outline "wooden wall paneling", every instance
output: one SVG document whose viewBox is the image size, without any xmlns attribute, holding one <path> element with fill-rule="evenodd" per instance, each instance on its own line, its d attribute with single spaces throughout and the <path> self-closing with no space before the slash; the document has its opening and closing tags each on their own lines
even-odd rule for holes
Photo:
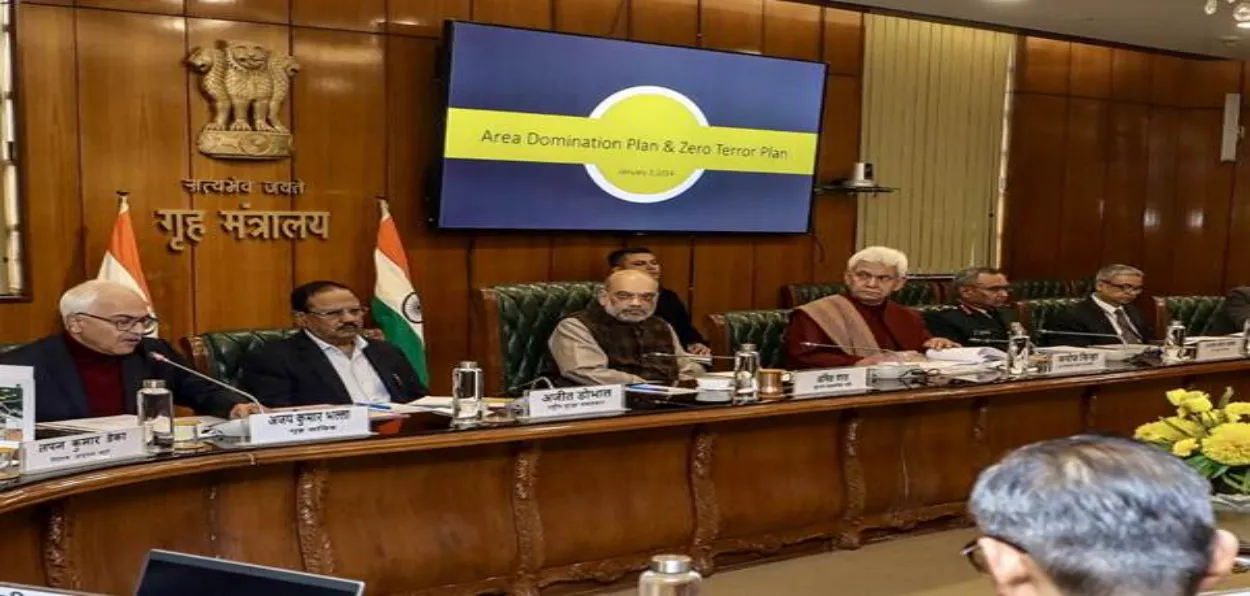
<svg viewBox="0 0 1250 596">
<path fill-rule="evenodd" d="M 1187 60 L 1181 76 L 1181 106 L 1195 108 L 1223 108 L 1226 94 L 1240 92 L 1242 88 L 1242 67 L 1240 62 L 1225 60 L 1195 60 Z"/>
<path fill-rule="evenodd" d="M 623 246 L 625 241 L 620 234 L 596 232 L 592 233 L 561 233 L 552 236 L 550 278 L 556 281 L 596 280 L 602 278 L 606 271 L 605 258 L 608 253 Z M 624 38 L 628 31 L 628 3 L 617 0 L 554 0 L 554 26 L 557 31 L 586 34 L 594 36 Z"/>
<path fill-rule="evenodd" d="M 388 36 L 387 41 L 387 67 L 388 195 L 394 220 L 406 250 L 414 286 L 421 297 L 424 317 L 424 329 L 432 391 L 442 395 L 450 391 L 450 380 L 444 372 L 468 356 L 469 302 L 468 252 L 470 238 L 467 234 L 441 233 L 427 220 L 429 213 L 426 192 L 427 166 L 433 162 L 437 144 L 435 125 L 439 101 L 437 92 L 428 82 L 434 77 L 436 40 Z"/>
<path fill-rule="evenodd" d="M 980 468 L 978 458 L 980 447 L 975 426 L 977 418 L 973 399 L 951 402 L 920 405 L 909 411 L 899 440 L 906 470 L 906 498 L 911 507 L 918 508 L 933 504 L 955 504 L 967 499 Z"/>
<path fill-rule="evenodd" d="M 984 439 L 990 462 L 995 462 L 1008 452 L 1018 447 L 1046 439 L 1078 434 L 1084 430 L 1084 406 L 1078 396 L 1092 388 L 1074 387 L 1066 389 L 1054 389 L 988 398 L 984 418 Z"/>
<path fill-rule="evenodd" d="M 1004 212 L 1004 264 L 1015 279 L 1052 277 L 1057 275 L 1055 257 L 1061 229 L 1060 211 L 1065 185 L 1065 125 L 1067 121 L 1068 102 L 1066 98 L 1047 95 L 1017 93 L 1014 98 L 1011 150 L 1008 166 L 1008 182 Z"/>
<path fill-rule="evenodd" d="M 1106 170 L 1106 155 L 1107 105 L 1106 101 L 1074 98 L 1069 100 L 1066 124 L 1067 133 L 1064 151 L 1065 165 L 1058 250 L 1058 275 L 1066 279 L 1085 278 L 1098 270 L 1102 239 L 1102 220 L 1104 208 L 1104 178 Z"/>
<path fill-rule="evenodd" d="M 1148 146 L 1149 122 L 1149 108 L 1143 104 L 1112 102 L 1109 106 L 1108 147 L 1106 176 L 1104 187 L 1105 206 L 1102 219 L 1103 231 L 1102 263 L 1125 263 L 1141 267 L 1144 261 L 1143 246 L 1143 220 L 1148 189 L 1146 168 L 1150 164 Z"/>
<path fill-rule="evenodd" d="M 630 39 L 642 41 L 692 46 L 696 45 L 699 32 L 699 0 L 629 0 Z"/>
<path fill-rule="evenodd" d="M 437 38 L 442 36 L 443 22 L 447 19 L 456 19 L 467 20 L 471 17 L 472 0 L 387 0 L 388 19 L 387 31 L 391 33 Z"/>
<path fill-rule="evenodd" d="M 765 0 L 763 22 L 764 28 L 762 50 L 764 55 L 817 61 L 822 60 L 824 32 L 823 12 L 820 7 L 783 0 Z"/>
<path fill-rule="evenodd" d="M 238 210 L 244 203 L 257 210 L 291 210 L 292 198 L 262 194 L 261 182 L 293 179 L 291 160 L 263 161 L 224 160 L 211 158 L 197 151 L 197 139 L 202 128 L 212 117 L 210 103 L 201 91 L 201 78 L 197 73 L 187 80 L 190 103 L 190 134 L 185 151 L 191 155 L 191 178 L 252 180 L 254 184 L 251 195 L 231 196 L 204 194 L 188 197 L 194 209 L 204 210 L 208 231 L 194 250 L 194 287 L 198 288 L 195 303 L 195 332 L 204 332 L 230 329 L 283 327 L 291 324 L 288 296 L 293 286 L 293 246 L 290 240 L 238 240 L 220 228 L 217 213 L 222 210 Z M 291 54 L 289 30 L 284 26 L 201 19 L 187 19 L 187 48 L 214 48 L 219 40 L 244 40 L 259 43 L 276 54 Z M 290 127 L 292 123 L 289 96 L 282 109 L 281 120 Z M 238 291 L 247 292 L 247 300 L 223 299 Z M 315 124 L 293 129 L 296 140 Z"/>
<path fill-rule="evenodd" d="M 107 246 L 117 211 L 115 190 L 129 190 L 131 215 L 146 277 L 165 338 L 177 338 L 193 329 L 193 289 L 190 252 L 175 254 L 165 248 L 165 237 L 156 229 L 153 211 L 165 208 L 187 208 L 190 204 L 178 182 L 189 174 L 187 82 L 189 74 L 182 61 L 186 52 L 184 18 L 86 9 L 77 10 L 77 35 L 82 187 L 86 241 L 85 275 L 94 277 Z M 125 31 L 126 51 L 121 56 L 116 50 L 119 31 Z"/>
<path fill-rule="evenodd" d="M 324 519 L 324 531 L 333 546 L 334 576 L 369 579 L 370 592 L 380 594 L 415 593 L 422 587 L 464 583 L 480 578 L 509 576 L 517 556 L 514 523 L 510 501 L 513 487 L 512 446 L 505 444 L 463 448 L 457 452 L 439 451 L 404 453 L 381 458 L 354 458 L 329 461 L 320 511 Z M 410 565 L 402 561 L 424 561 L 429 564 Z M 386 485 L 392 489 L 378 491 L 376 487 Z"/>
<path fill-rule="evenodd" d="M 374 32 L 381 32 L 386 29 L 387 17 L 387 0 L 357 0 L 350 2 L 339 0 L 294 0 L 291 6 L 291 23 L 296 26 L 319 27 Z"/>
<path fill-rule="evenodd" d="M 182 15 L 184 11 L 184 0 L 77 0 L 77 6 L 81 8 L 100 8 L 156 14 Z"/>
<path fill-rule="evenodd" d="M 1250 285 L 1250 236 L 1244 232 L 1250 229 L 1250 161 L 1246 154 L 1245 144 L 1239 150 L 1239 159 L 1235 166 L 1235 177 L 1230 214 L 1230 231 L 1226 253 L 1227 259 L 1222 288 L 1227 289 L 1240 286 Z M 1241 116 L 1243 122 L 1250 120 L 1250 110 L 1243 110 Z"/>
<path fill-rule="evenodd" d="M 83 590 L 108 594 L 132 594 L 148 551 L 154 547 L 191 554 L 209 555 L 213 553 L 211 522 L 211 475 L 192 475 L 98 491 L 69 498 L 66 510 L 71 529 L 70 534 L 79 557 L 77 567 Z M 147 512 L 141 523 L 129 523 L 120 531 L 118 520 L 136 520 L 135 511 Z M 96 556 L 107 551 L 108 556 Z"/>
<path fill-rule="evenodd" d="M 268 23 L 288 23 L 290 19 L 292 1 L 304 1 L 302 0 L 186 0 L 186 15 L 192 17 L 198 17 Z"/>
<path fill-rule="evenodd" d="M 712 313 L 753 308 L 755 304 L 750 279 L 756 265 L 750 236 L 697 237 L 694 242 L 694 278 L 691 311 L 696 322 L 703 322 L 705 315 Z M 763 48 L 763 0 L 728 0 L 722 2 L 702 4 L 700 14 L 701 46 L 709 48 L 745 52 L 760 52 Z"/>
<path fill-rule="evenodd" d="M 643 247 L 651 249 L 660 261 L 662 271 L 661 285 L 677 293 L 689 309 L 693 285 L 692 238 L 688 236 L 668 235 L 639 235 L 625 237 L 625 244 L 629 247 Z M 695 318 L 694 323 L 701 326 L 703 320 Z"/>
<path fill-rule="evenodd" d="M 485 23 L 526 27 L 540 29 L 552 29 L 553 5 L 553 0 L 473 0 L 472 17 L 474 21 Z"/>
<path fill-rule="evenodd" d="M 629 19 L 629 0 L 553 0 L 553 28 L 559 31 L 603 37 L 622 38 L 628 37 Z"/>
<path fill-rule="evenodd" d="M 1143 52 L 1120 49 L 1113 49 L 1112 54 L 1112 72 L 1111 99 L 1136 102 L 1148 102 L 1150 97 L 1150 54 Z"/>
<path fill-rule="evenodd" d="M 1181 387 L 1181 379 L 1159 379 L 1135 383 L 1113 384 L 1097 387 L 1093 411 L 1093 431 L 1105 433 L 1113 433 L 1122 436 L 1131 437 L 1137 426 L 1168 416 L 1175 415 L 1175 408 L 1164 398 L 1149 399 L 1145 396 L 1162 396 L 1169 390 Z M 1218 391 L 1222 393 L 1222 386 Z"/>
<path fill-rule="evenodd" d="M 1177 57 L 1158 54 L 1150 54 L 1150 95 L 1149 100 L 1152 105 L 1177 106 L 1181 104 L 1181 92 L 1183 71 L 1188 67 L 1188 61 Z"/>
<path fill-rule="evenodd" d="M 1146 169 L 1147 185 L 1142 223 L 1143 229 L 1143 263 L 1149 287 L 1148 293 L 1164 295 L 1172 293 L 1173 241 L 1176 235 L 1176 227 L 1182 215 L 1177 209 L 1177 168 L 1180 110 L 1166 107 L 1151 107 L 1149 114 Z"/>
<path fill-rule="evenodd" d="M 822 58 L 829 66 L 830 74 L 857 76 L 861 74 L 863 61 L 863 13 L 859 12 L 832 8 L 822 8 L 822 14 L 824 26 L 822 37 L 823 52 Z"/>
<path fill-rule="evenodd" d="M 861 111 L 860 81 L 856 77 L 842 76 L 830 76 L 827 82 L 817 174 L 818 182 L 827 182 L 849 176 L 854 162 L 858 161 Z M 853 254 L 856 244 L 856 199 L 847 195 L 832 193 L 814 197 L 812 224 L 813 249 L 812 256 L 812 281 L 836 281 L 843 277 L 845 261 Z"/>
<path fill-rule="evenodd" d="M 22 81 L 17 88 L 23 148 L 28 161 L 20 169 L 24 184 L 22 201 L 27 250 L 25 255 L 31 302 L 0 305 L 4 324 L 0 326 L 0 342 L 26 342 L 48 333 L 59 325 L 58 302 L 62 291 L 83 279 L 82 206 L 79 196 L 79 156 L 75 54 L 74 11 L 62 8 L 22 4 L 17 7 L 18 57 Z"/>
<path fill-rule="evenodd" d="M 1016 91 L 1020 93 L 1040 93 L 1064 95 L 1068 94 L 1071 77 L 1071 43 L 1067 42 L 1036 37 L 1021 37 L 1018 59 L 1019 70 L 1016 82 Z"/>
<path fill-rule="evenodd" d="M 1233 188 L 1233 167 L 1219 162 L 1219 148 L 1222 126 L 1222 111 L 1203 109 L 1181 111 L 1177 174 L 1177 218 L 1174 224 L 1177 233 L 1173 243 L 1173 285 L 1176 290 L 1194 294 L 1223 294 L 1223 269 L 1228 230 L 1230 202 Z"/>
<path fill-rule="evenodd" d="M 364 302 L 371 295 L 374 281 L 373 253 L 379 216 L 375 196 L 384 192 L 386 181 L 386 151 L 387 129 L 385 100 L 384 38 L 370 34 L 304 29 L 293 30 L 293 54 L 303 67 L 294 85 L 293 102 L 296 152 L 293 163 L 295 177 L 306 182 L 305 194 L 294 199 L 299 210 L 331 212 L 330 239 L 313 238 L 295 243 L 295 284 L 326 278 L 348 284 Z"/>
<path fill-rule="evenodd" d="M 1071 43 L 1070 95 L 1075 96 L 1104 99 L 1110 96 L 1112 84 L 1112 66 L 1113 52 L 1109 47 L 1087 44 Z"/>
<path fill-rule="evenodd" d="M 8 513 L 0 517 L 0 535 L 4 535 L 6 544 L 4 550 L 5 561 L 4 568 L 5 581 L 33 586 L 50 585 L 44 570 L 44 556 L 43 539 L 47 515 L 35 508 L 28 508 L 24 510 Z"/>
</svg>

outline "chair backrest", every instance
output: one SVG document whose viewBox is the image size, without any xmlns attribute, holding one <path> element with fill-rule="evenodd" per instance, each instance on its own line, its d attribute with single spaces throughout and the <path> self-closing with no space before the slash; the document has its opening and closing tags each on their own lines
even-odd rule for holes
<svg viewBox="0 0 1250 596">
<path fill-rule="evenodd" d="M 898 291 L 890 297 L 900 305 L 909 306 L 940 304 L 942 300 L 942 281 L 925 279 L 909 281 Z M 791 284 L 786 287 L 783 293 L 783 306 L 787 308 L 793 308 L 824 297 L 843 293 L 846 289 L 846 285 L 842 283 L 813 283 L 809 284 Z"/>
<path fill-rule="evenodd" d="M 1030 332 L 1034 339 L 1038 338 L 1037 330 L 1047 328 L 1048 323 L 1059 313 L 1080 303 L 1084 298 L 1069 297 L 1065 298 L 1056 298 L 1016 301 L 1016 308 L 1019 320 Z"/>
<path fill-rule="evenodd" d="M 1068 296 L 1077 297 L 1085 297 L 1093 293 L 1096 284 L 1094 278 L 1085 278 L 1081 279 L 1069 280 L 1069 292 Z"/>
<path fill-rule="evenodd" d="M 548 349 L 548 341 L 560 319 L 587 307 L 594 298 L 599 282 L 548 282 L 504 285 L 481 289 L 475 297 L 474 312 L 479 325 L 476 346 L 479 352 L 477 357 L 484 371 L 487 395 L 519 395 L 524 391 L 523 385 L 554 369 Z"/>
<path fill-rule="evenodd" d="M 1180 320 L 1185 326 L 1189 335 L 1200 335 L 1205 334 L 1212 324 L 1217 313 L 1222 309 L 1226 299 L 1224 296 L 1157 296 L 1153 298 L 1155 314 L 1155 328 L 1159 334 L 1164 333 L 1172 320 Z"/>
<path fill-rule="evenodd" d="M 752 343 L 756 345 L 760 355 L 761 366 L 769 368 L 779 368 L 785 365 L 784 340 L 791 310 L 787 309 L 767 310 L 733 311 L 708 315 L 710 323 L 710 347 L 714 354 L 725 355 L 733 354 L 741 344 Z"/>
<path fill-rule="evenodd" d="M 199 371 L 221 381 L 236 386 L 242 373 L 242 364 L 245 357 L 269 341 L 287 338 L 299 331 L 294 328 L 282 328 L 278 329 L 250 329 L 217 331 L 184 337 L 181 341 L 183 352 L 190 356 L 195 367 Z M 371 339 L 383 339 L 382 332 L 377 329 L 365 329 L 362 334 Z"/>
<path fill-rule="evenodd" d="M 1073 284 L 1070 280 L 1050 279 L 1028 279 L 1012 281 L 1011 286 L 1011 297 L 1016 301 L 1073 297 Z"/>
</svg>

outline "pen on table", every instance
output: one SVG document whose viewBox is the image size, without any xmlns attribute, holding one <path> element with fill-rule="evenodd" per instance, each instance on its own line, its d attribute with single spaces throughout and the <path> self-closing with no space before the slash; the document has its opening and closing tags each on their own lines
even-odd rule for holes
<svg viewBox="0 0 1250 596">
<path fill-rule="evenodd" d="M 378 403 L 356 402 L 354 405 L 364 406 L 368 408 L 377 410 L 386 411 L 391 411 L 392 409 L 390 405 L 386 404 Z"/>
</svg>

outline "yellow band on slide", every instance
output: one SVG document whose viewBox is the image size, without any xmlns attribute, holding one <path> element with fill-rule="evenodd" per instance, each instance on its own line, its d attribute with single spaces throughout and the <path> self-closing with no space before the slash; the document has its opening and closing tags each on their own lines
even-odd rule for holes
<svg viewBox="0 0 1250 596">
<path fill-rule="evenodd" d="M 617 177 L 610 171 L 628 175 L 635 170 L 673 171 L 672 179 L 697 169 L 740 172 L 809 175 L 813 172 L 818 141 L 818 134 L 709 126 L 702 126 L 684 111 L 660 104 L 661 100 L 640 97 L 630 100 L 638 109 L 612 110 L 599 119 L 584 117 L 456 108 L 449 109 L 445 154 L 447 158 L 482 160 L 596 165 L 610 177 Z"/>
</svg>

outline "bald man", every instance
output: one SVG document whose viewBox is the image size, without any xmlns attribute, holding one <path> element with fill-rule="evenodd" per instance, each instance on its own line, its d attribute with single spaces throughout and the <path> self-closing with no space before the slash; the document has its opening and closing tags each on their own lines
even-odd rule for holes
<svg viewBox="0 0 1250 596">
<path fill-rule="evenodd" d="M 126 286 L 113 282 L 94 279 L 70 289 L 61 297 L 60 310 L 65 330 L 0 356 L 0 364 L 31 366 L 35 368 L 37 421 L 46 422 L 137 413 L 136 396 L 144 379 L 161 379 L 172 392 L 176 404 L 191 408 L 199 414 L 236 418 L 259 410 L 244 398 L 169 365 L 152 360 L 150 355 L 157 354 L 184 365 L 184 361 L 166 341 L 144 337 L 156 328 L 157 320 L 150 313 L 144 298 Z"/>
<path fill-rule="evenodd" d="M 560 321 L 549 341 L 549 350 L 563 380 L 580 385 L 627 384 L 647 382 L 671 385 L 702 373 L 704 369 L 685 352 L 676 333 L 668 323 L 654 315 L 659 291 L 658 281 L 644 272 L 635 270 L 621 270 L 610 275 L 589 307 Z M 680 357 L 656 357 L 655 353 L 675 355 Z"/>
</svg>

